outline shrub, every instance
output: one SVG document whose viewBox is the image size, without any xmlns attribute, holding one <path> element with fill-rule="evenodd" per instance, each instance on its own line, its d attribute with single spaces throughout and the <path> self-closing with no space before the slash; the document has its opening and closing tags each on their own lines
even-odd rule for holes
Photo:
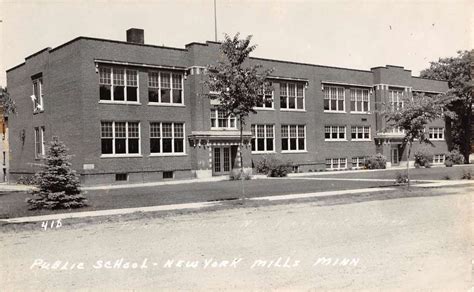
<svg viewBox="0 0 474 292">
<path fill-rule="evenodd" d="M 445 175 L 444 178 L 446 180 L 451 180 L 451 177 L 449 175 Z"/>
<path fill-rule="evenodd" d="M 257 173 L 262 174 L 268 174 L 270 170 L 273 165 L 277 164 L 278 160 L 273 157 L 263 157 L 263 159 L 257 162 L 255 166 L 255 169 Z"/>
<path fill-rule="evenodd" d="M 396 175 L 396 184 L 407 184 L 408 182 L 408 175 L 405 173 L 401 173 L 397 172 Z"/>
<path fill-rule="evenodd" d="M 464 157 L 459 151 L 455 149 L 450 152 L 446 154 L 445 155 L 445 161 L 450 161 L 454 164 L 463 164 L 464 162 Z"/>
<path fill-rule="evenodd" d="M 370 169 L 385 169 L 386 167 L 386 159 L 381 153 L 367 157 L 366 161 L 365 162 L 365 168 Z"/>
<path fill-rule="evenodd" d="M 454 163 L 450 160 L 445 160 L 445 162 L 444 163 L 446 167 L 452 167 Z"/>
<path fill-rule="evenodd" d="M 243 178 L 244 180 L 248 180 L 252 179 L 252 174 L 250 169 L 244 169 L 242 173 L 240 169 L 233 169 L 230 174 L 229 176 L 230 180 L 240 180 Z"/>
<path fill-rule="evenodd" d="M 287 174 L 292 172 L 294 170 L 294 166 L 289 162 L 284 162 L 273 157 L 264 157 L 263 159 L 258 162 L 257 163 L 255 168 L 256 168 L 257 173 L 265 174 L 270 177 L 283 177 L 287 176 Z"/>
<path fill-rule="evenodd" d="M 416 151 L 414 155 L 415 164 L 415 168 L 417 163 L 420 166 L 431 167 L 426 165 L 431 163 L 433 159 L 433 154 L 429 153 L 426 149 L 421 149 L 417 151 Z"/>
<path fill-rule="evenodd" d="M 461 177 L 462 180 L 470 180 L 472 179 L 472 175 L 471 175 L 470 171 L 468 171 L 464 170 L 463 173 L 463 175 Z"/>
<path fill-rule="evenodd" d="M 37 185 L 38 183 L 37 177 L 34 175 L 32 176 L 20 176 L 17 181 L 17 184 L 30 185 Z"/>
</svg>

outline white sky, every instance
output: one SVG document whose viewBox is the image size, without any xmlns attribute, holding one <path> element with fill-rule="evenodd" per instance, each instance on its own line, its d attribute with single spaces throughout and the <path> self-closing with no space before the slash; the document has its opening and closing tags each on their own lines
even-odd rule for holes
<svg viewBox="0 0 474 292">
<path fill-rule="evenodd" d="M 253 42 L 259 46 L 253 56 L 325 65 L 363 69 L 388 64 L 404 66 L 416 75 L 439 57 L 454 56 L 459 49 L 473 49 L 474 31 L 474 1 L 448 0 L 400 0 L 396 1 L 382 0 L 322 1 L 318 0 L 255 1 L 237 0 L 231 1 L 217 0 L 218 36 L 222 39 L 223 33 L 233 34 L 239 32 L 244 36 L 250 34 L 254 35 Z M 46 47 L 55 47 L 78 36 L 87 36 L 125 41 L 125 30 L 131 27 L 143 28 L 145 32 L 145 43 L 183 48 L 187 42 L 214 40 L 213 0 L 174 1 L 168 0 L 103 1 L 9 0 L 0 0 L 0 86 L 6 85 L 5 70 L 23 62 L 25 57 Z"/>
</svg>

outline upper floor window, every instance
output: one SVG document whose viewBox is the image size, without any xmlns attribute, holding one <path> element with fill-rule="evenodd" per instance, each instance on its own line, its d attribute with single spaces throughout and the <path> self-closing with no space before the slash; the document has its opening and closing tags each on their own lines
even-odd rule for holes
<svg viewBox="0 0 474 292">
<path fill-rule="evenodd" d="M 251 144 L 252 146 L 252 152 L 274 152 L 274 125 L 263 125 L 260 124 L 251 126 L 252 136 Z"/>
<path fill-rule="evenodd" d="M 35 158 L 38 159 L 43 158 L 45 155 L 45 143 L 44 134 L 45 128 L 43 127 L 36 127 L 34 128 L 35 150 Z"/>
<path fill-rule="evenodd" d="M 259 92 L 259 99 L 262 101 L 260 105 L 256 106 L 257 109 L 273 109 L 273 90 L 268 90 L 260 89 Z"/>
<path fill-rule="evenodd" d="M 345 91 L 343 87 L 339 87 L 323 85 L 324 97 L 324 111 L 329 112 L 345 112 Z"/>
<path fill-rule="evenodd" d="M 391 109 L 396 111 L 399 110 L 403 108 L 403 90 L 395 89 L 389 89 L 389 100 Z"/>
<path fill-rule="evenodd" d="M 102 101 L 125 102 L 138 102 L 138 72 L 134 70 L 120 68 L 100 67 L 99 72 L 100 100 Z"/>
<path fill-rule="evenodd" d="M 429 139 L 434 140 L 443 140 L 444 138 L 444 128 L 440 127 L 430 127 L 429 130 Z"/>
<path fill-rule="evenodd" d="M 119 155 L 140 154 L 140 122 L 125 122 L 103 121 L 101 124 L 101 151 L 102 155 Z"/>
<path fill-rule="evenodd" d="M 292 151 L 305 151 L 306 147 L 305 131 L 306 133 L 305 125 L 281 125 L 281 139 L 282 145 L 281 143 L 282 150 L 287 152 Z"/>
<path fill-rule="evenodd" d="M 299 110 L 305 110 L 305 95 L 304 84 L 300 83 L 280 83 L 280 109 Z"/>
<path fill-rule="evenodd" d="M 33 95 L 32 97 L 34 105 L 34 111 L 40 111 L 44 109 L 43 104 L 43 79 L 41 78 L 37 78 L 32 81 L 33 83 Z"/>
<path fill-rule="evenodd" d="M 216 109 L 211 109 L 211 129 L 236 129 L 236 119 L 235 117 L 231 115 L 226 115 L 228 114 L 224 111 Z"/>
<path fill-rule="evenodd" d="M 184 130 L 184 123 L 180 123 L 164 122 L 163 123 L 157 122 L 151 122 L 150 125 L 150 154 L 185 154 L 184 143 L 184 139 L 185 135 Z"/>
<path fill-rule="evenodd" d="M 363 140 L 367 141 L 370 140 L 370 127 L 368 126 L 353 126 L 351 129 L 351 140 Z"/>
<path fill-rule="evenodd" d="M 325 126 L 325 140 L 328 141 L 346 141 L 346 126 Z"/>
<path fill-rule="evenodd" d="M 172 105 L 183 105 L 183 74 L 179 73 L 165 72 L 149 72 L 148 77 L 148 95 L 149 103 L 156 103 Z"/>
<path fill-rule="evenodd" d="M 352 88 L 354 89 L 350 89 L 351 107 L 351 112 L 369 112 L 370 108 L 369 97 L 369 90 L 367 89 L 356 89 Z"/>
</svg>

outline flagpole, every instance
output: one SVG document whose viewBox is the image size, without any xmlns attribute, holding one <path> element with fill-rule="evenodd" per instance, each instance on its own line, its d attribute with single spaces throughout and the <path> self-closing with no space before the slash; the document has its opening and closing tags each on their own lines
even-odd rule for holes
<svg viewBox="0 0 474 292">
<path fill-rule="evenodd" d="M 217 43 L 217 21 L 216 6 L 216 0 L 214 0 L 214 12 L 215 28 L 215 40 Z"/>
</svg>

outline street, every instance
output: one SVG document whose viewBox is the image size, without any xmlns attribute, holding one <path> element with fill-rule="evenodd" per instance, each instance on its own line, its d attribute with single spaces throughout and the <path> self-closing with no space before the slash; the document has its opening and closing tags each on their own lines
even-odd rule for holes
<svg viewBox="0 0 474 292">
<path fill-rule="evenodd" d="M 249 208 L 240 208 L 110 223 L 81 224 L 43 230 L 38 223 L 38 230 L 4 232 L 0 236 L 0 280 L 3 291 L 36 290 L 178 290 L 262 290 L 411 290 L 467 291 L 471 286 L 471 227 L 472 187 L 449 187 L 435 190 L 441 195 L 392 199 L 324 206 L 317 206 L 314 202 L 296 203 Z"/>
</svg>

